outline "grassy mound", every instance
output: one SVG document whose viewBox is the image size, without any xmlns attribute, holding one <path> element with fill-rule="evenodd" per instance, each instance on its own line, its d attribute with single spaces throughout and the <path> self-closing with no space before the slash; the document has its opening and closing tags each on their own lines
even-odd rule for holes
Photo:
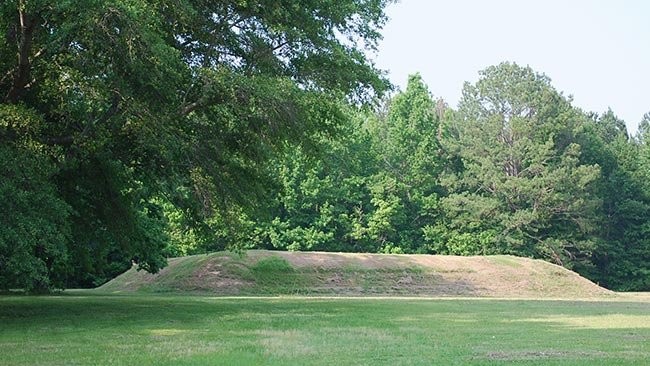
<svg viewBox="0 0 650 366">
<path fill-rule="evenodd" d="M 154 275 L 132 269 L 98 289 L 107 292 L 190 293 L 224 295 L 329 295 L 352 296 L 446 296 L 492 297 L 577 298 L 612 296 L 613 293 L 564 268 L 539 260 L 509 256 L 459 257 L 455 256 L 358 254 L 338 253 L 250 251 L 243 255 L 224 252 L 170 259 L 168 267 Z"/>
</svg>

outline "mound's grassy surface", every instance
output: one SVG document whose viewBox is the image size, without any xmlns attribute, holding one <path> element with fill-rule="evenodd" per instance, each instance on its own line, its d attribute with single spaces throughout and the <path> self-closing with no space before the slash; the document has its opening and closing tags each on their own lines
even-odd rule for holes
<svg viewBox="0 0 650 366">
<path fill-rule="evenodd" d="M 650 301 L 547 301 L 478 299 L 470 300 L 300 298 L 217 298 L 213 297 L 133 295 L 129 296 L 87 296 L 87 290 L 72 296 L 29 297 L 0 297 L 0 363 L 6 365 L 342 365 L 494 365 L 515 363 L 525 365 L 644 365 L 650 357 Z"/>
<path fill-rule="evenodd" d="M 171 259 L 168 267 L 155 275 L 139 272 L 133 269 L 104 285 L 99 290 L 113 293 L 132 292 L 161 293 L 190 293 L 224 295 L 391 295 L 561 298 L 607 297 L 613 294 L 570 271 L 543 261 L 509 256 L 467 257 L 450 256 L 355 254 L 334 253 L 249 251 L 245 256 L 226 253 L 218 253 Z"/>
</svg>

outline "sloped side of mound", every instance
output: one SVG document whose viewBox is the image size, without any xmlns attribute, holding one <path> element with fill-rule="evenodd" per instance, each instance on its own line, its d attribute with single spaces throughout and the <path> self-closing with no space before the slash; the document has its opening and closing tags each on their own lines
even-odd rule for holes
<svg viewBox="0 0 650 366">
<path fill-rule="evenodd" d="M 279 252 L 255 250 L 242 255 L 230 253 L 217 253 L 170 259 L 168 266 L 155 275 L 132 269 L 99 288 L 100 291 L 116 292 L 193 293 L 220 295 L 328 295 L 351 296 L 451 296 L 515 298 L 577 298 L 610 297 L 613 293 L 566 269 L 543 261 L 511 256 L 480 256 L 470 257 L 427 255 L 398 255 L 304 252 Z"/>
</svg>

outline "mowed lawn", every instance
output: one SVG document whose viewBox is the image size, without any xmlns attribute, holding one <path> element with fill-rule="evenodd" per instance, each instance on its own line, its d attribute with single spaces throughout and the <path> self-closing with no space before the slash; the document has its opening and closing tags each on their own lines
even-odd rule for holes
<svg viewBox="0 0 650 366">
<path fill-rule="evenodd" d="M 218 298 L 178 296 L 116 296 L 90 295 L 80 292 L 75 295 L 35 297 L 15 296 L 0 296 L 0 365 L 114 364 L 119 365 L 391 365 L 495 365 L 499 364 L 582 365 L 646 365 L 650 360 L 650 301 L 561 301 L 463 299 L 295 298 Z"/>
</svg>

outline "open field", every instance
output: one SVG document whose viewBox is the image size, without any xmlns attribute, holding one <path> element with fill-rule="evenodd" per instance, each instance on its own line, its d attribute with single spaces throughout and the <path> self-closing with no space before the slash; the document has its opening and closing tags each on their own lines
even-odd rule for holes
<svg viewBox="0 0 650 366">
<path fill-rule="evenodd" d="M 105 295 L 87 291 L 77 291 L 66 295 L 41 297 L 0 296 L 0 351 L 3 365 L 60 365 L 64 364 L 165 365 L 201 364 L 246 365 L 466 365 L 493 365 L 514 363 L 528 365 L 643 365 L 650 359 L 650 303 L 646 296 L 594 301 L 390 298 L 222 298 L 195 296 Z"/>
</svg>

